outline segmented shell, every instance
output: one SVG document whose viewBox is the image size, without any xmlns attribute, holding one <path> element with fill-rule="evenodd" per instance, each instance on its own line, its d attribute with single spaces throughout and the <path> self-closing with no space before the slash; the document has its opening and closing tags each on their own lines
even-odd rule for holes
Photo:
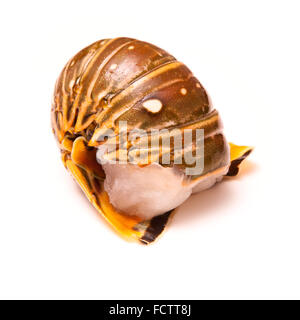
<svg viewBox="0 0 300 320">
<path fill-rule="evenodd" d="M 100 143 L 99 136 L 105 130 L 112 129 L 117 135 L 119 132 L 118 121 L 126 121 L 128 129 L 142 129 L 147 132 L 151 129 L 184 129 L 204 129 L 204 169 L 199 180 L 214 172 L 228 166 L 229 156 L 229 146 L 222 133 L 222 125 L 217 111 L 213 109 L 204 88 L 187 67 L 165 51 L 148 43 L 128 38 L 117 38 L 97 41 L 79 52 L 65 66 L 56 83 L 51 114 L 53 131 L 59 143 L 64 164 L 95 208 L 120 235 L 129 240 L 137 240 L 146 244 L 153 242 L 163 231 L 171 215 L 171 211 L 146 221 L 136 216 L 127 216 L 113 207 L 105 190 L 103 182 L 105 176 L 101 166 L 96 160 L 97 147 Z M 241 161 L 251 152 L 252 148 L 230 144 L 231 164 L 228 175 L 236 175 Z M 174 154 L 171 149 L 171 165 L 175 164 Z M 142 137 L 138 143 L 144 142 Z M 188 165 L 183 162 L 183 167 Z"/>
<path fill-rule="evenodd" d="M 165 51 L 148 43 L 128 38 L 117 38 L 97 41 L 81 51 L 67 63 L 56 83 L 52 113 L 52 125 L 57 139 L 61 144 L 65 136 L 74 137 L 81 135 L 87 139 L 89 146 L 99 146 L 98 139 L 104 128 L 113 130 L 118 133 L 118 121 L 127 121 L 127 126 L 129 130 L 136 128 L 148 131 L 151 129 L 178 128 L 182 130 L 186 128 L 205 128 L 205 169 L 203 174 L 221 167 L 228 160 L 229 152 L 228 146 L 222 133 L 222 128 L 217 110 L 213 110 L 204 88 L 187 67 Z"/>
</svg>

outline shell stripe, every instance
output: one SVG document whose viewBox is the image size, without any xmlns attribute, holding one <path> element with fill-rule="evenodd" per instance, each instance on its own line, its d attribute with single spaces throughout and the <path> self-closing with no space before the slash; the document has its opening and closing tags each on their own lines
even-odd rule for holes
<svg viewBox="0 0 300 320">
<path fill-rule="evenodd" d="M 65 132 L 69 130 L 73 123 L 75 118 L 76 112 L 83 97 L 85 97 L 86 88 L 84 84 L 85 81 L 89 82 L 88 78 L 92 76 L 92 79 L 95 75 L 92 71 L 95 65 L 97 65 L 98 60 L 101 55 L 106 48 L 111 44 L 119 39 L 120 38 L 115 38 L 117 39 L 112 39 L 107 41 L 104 45 L 98 48 L 95 52 L 95 53 L 88 62 L 85 70 L 80 78 L 80 82 L 79 83 L 80 89 L 77 94 L 74 102 L 71 107 L 70 105 L 71 110 L 69 112 L 70 116 L 69 120 L 64 123 L 64 130 Z"/>
<path fill-rule="evenodd" d="M 130 40 L 122 44 L 118 47 L 109 55 L 105 58 L 99 67 L 96 74 L 95 75 L 97 78 L 93 84 L 92 84 L 93 86 L 91 90 L 89 87 L 88 91 L 88 95 L 91 96 L 95 88 L 95 83 L 99 80 L 99 76 L 101 73 L 103 69 L 118 52 L 126 46 L 130 44 L 136 40 L 128 39 Z M 103 98 L 109 91 L 109 88 L 107 88 L 102 94 Z M 99 93 L 98 96 L 99 98 Z"/>
<path fill-rule="evenodd" d="M 206 138 L 219 133 L 222 131 L 222 127 L 220 125 L 220 119 L 217 110 L 214 110 L 203 118 L 195 122 L 175 127 L 168 127 L 164 128 L 172 131 L 174 129 L 179 129 L 181 132 L 187 129 L 193 130 L 200 129 L 204 129 L 204 134 Z M 147 135 L 146 135 L 136 140 L 136 143 L 140 144 L 141 142 L 142 144 L 146 143 L 145 139 L 150 140 L 148 139 L 152 138 Z M 160 139 L 162 139 L 169 135 L 169 132 L 167 133 L 163 131 L 162 133 L 159 133 Z M 152 131 L 151 130 L 147 132 L 148 134 Z"/>
<path fill-rule="evenodd" d="M 66 79 L 63 74 L 63 79 L 61 84 L 63 93 L 62 96 L 63 96 L 62 107 L 64 117 L 63 124 L 64 122 L 63 128 L 62 128 L 64 132 L 68 131 L 72 125 L 74 121 L 76 113 L 74 112 L 74 108 L 72 107 L 70 99 L 71 97 L 65 92 L 66 88 Z M 88 65 L 97 52 L 97 50 L 92 50 L 94 51 L 88 50 L 89 54 L 87 54 L 87 58 L 82 61 L 78 67 L 79 71 L 78 69 L 77 76 L 75 72 L 74 73 L 74 78 L 70 81 L 74 80 L 75 84 L 78 78 L 79 80 L 85 72 Z M 70 94 L 71 95 L 72 95 L 74 90 L 72 87 Z M 64 100 L 64 97 L 67 97 L 67 100 Z M 68 63 L 69 67 L 70 63 Z M 68 67 L 66 67 L 65 72 L 67 68 Z"/>
<path fill-rule="evenodd" d="M 96 81 L 98 80 L 99 75 L 101 72 L 104 66 L 109 62 L 112 57 L 118 53 L 123 47 L 127 45 L 134 40 L 130 39 L 128 39 L 125 43 L 121 44 L 115 49 L 107 56 L 103 59 L 97 68 L 97 71 L 93 73 L 93 76 L 91 80 L 90 84 L 85 90 L 88 97 L 91 97 L 92 90 L 94 89 Z M 109 41 L 108 45 L 115 41 L 121 38 L 116 38 L 118 39 L 113 39 Z M 98 58 L 101 56 L 99 55 L 97 58 Z"/>
<path fill-rule="evenodd" d="M 70 98 L 72 98 L 75 90 L 74 91 L 74 86 L 77 86 L 79 81 L 80 81 L 82 76 L 85 72 L 89 63 L 96 53 L 99 48 L 100 47 L 95 46 L 91 46 L 87 52 L 85 56 L 83 56 L 79 64 L 73 72 L 72 75 L 69 80 L 69 87 L 65 84 L 64 84 L 66 89 L 70 89 Z M 70 84 L 72 84 L 71 88 Z M 76 64 L 74 67 L 75 68 Z"/>
<path fill-rule="evenodd" d="M 124 99 L 131 97 L 131 101 L 138 101 L 142 99 L 140 98 L 145 96 L 145 92 L 140 90 L 143 86 L 147 87 L 147 83 L 154 79 L 158 76 L 171 71 L 177 69 L 181 67 L 185 67 L 181 62 L 177 61 L 173 61 L 173 62 L 160 66 L 146 75 L 144 75 L 135 81 L 121 92 L 113 97 L 110 102 L 110 107 L 117 107 L 118 105 L 122 105 Z M 162 88 L 162 87 L 166 87 L 173 83 L 179 80 L 179 78 L 177 78 L 172 80 L 172 79 L 167 82 L 160 84 L 156 87 L 151 87 L 151 92 L 156 91 Z M 140 93 L 138 97 L 133 98 L 132 95 L 135 90 Z M 187 76 L 180 80 L 187 79 Z"/>
<path fill-rule="evenodd" d="M 92 93 L 98 80 L 102 70 L 117 53 L 124 47 L 133 42 L 133 40 L 131 40 L 124 43 L 119 46 L 110 54 L 106 57 L 104 59 L 101 63 L 97 69 L 97 72 L 95 72 L 94 76 L 89 86 L 86 90 L 86 93 L 85 98 L 80 106 L 80 110 L 75 127 L 75 131 L 77 132 L 82 130 L 87 126 L 94 120 L 96 116 L 96 112 L 95 107 L 99 106 L 99 101 L 94 101 L 92 97 Z M 88 122 L 84 123 L 83 119 L 84 120 L 86 113 L 89 117 L 88 110 L 90 110 L 90 112 L 95 113 L 94 116 L 91 116 Z M 108 93 L 109 88 L 107 88 L 105 92 L 102 94 L 104 95 Z M 100 111 L 101 109 L 97 110 Z"/>
<path fill-rule="evenodd" d="M 109 102 L 107 109 L 102 111 L 96 119 L 98 126 L 92 138 L 91 137 L 90 146 L 97 142 L 97 140 L 99 133 L 104 128 L 114 128 L 114 124 L 113 122 L 123 114 L 132 108 L 137 102 L 141 101 L 144 97 L 152 92 L 154 92 L 171 85 L 179 81 L 186 80 L 193 75 L 181 62 L 175 61 L 160 66 L 157 68 L 139 78 L 126 88 L 119 93 L 112 97 L 112 98 Z M 176 78 L 174 79 L 171 75 L 169 81 L 162 81 L 155 86 L 150 81 L 159 76 L 171 71 L 175 73 L 179 68 L 183 68 L 186 72 L 183 78 Z M 144 88 L 148 89 L 148 93 L 140 89 Z"/>
<path fill-rule="evenodd" d="M 115 93 L 111 95 L 111 99 L 116 96 L 121 92 L 124 90 L 125 90 L 130 86 L 142 78 L 147 76 L 147 75 L 164 66 L 174 62 L 176 61 L 177 62 L 175 58 L 172 56 L 166 56 L 160 60 L 156 66 L 145 72 L 143 72 L 135 78 L 128 82 L 128 80 L 126 79 L 122 82 L 119 85 L 120 89 Z M 157 49 L 156 52 L 158 52 Z"/>
</svg>

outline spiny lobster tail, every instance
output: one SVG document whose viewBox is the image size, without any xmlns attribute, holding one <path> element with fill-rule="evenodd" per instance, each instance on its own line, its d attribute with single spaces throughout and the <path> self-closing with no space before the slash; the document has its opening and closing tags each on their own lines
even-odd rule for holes
<svg viewBox="0 0 300 320">
<path fill-rule="evenodd" d="M 177 128 L 181 130 L 188 129 L 204 129 L 204 145 L 205 151 L 203 175 L 225 166 L 229 157 L 229 146 L 222 132 L 222 125 L 217 111 L 213 109 L 205 89 L 186 66 L 165 51 L 151 44 L 130 38 L 117 38 L 100 40 L 83 49 L 68 62 L 62 71 L 56 83 L 51 113 L 53 131 L 58 141 L 64 163 L 93 205 L 120 234 L 128 239 L 137 239 L 146 244 L 154 241 L 163 230 L 170 216 L 170 212 L 146 222 L 137 217 L 124 215 L 111 205 L 108 196 L 103 187 L 105 174 L 101 166 L 96 160 L 97 147 L 101 144 L 99 138 L 104 129 L 119 134 L 119 121 L 126 121 L 129 130 L 140 129 L 148 132 L 152 129 L 167 129 Z M 242 160 L 240 152 L 235 164 Z M 172 157 L 170 167 L 174 161 Z"/>
</svg>

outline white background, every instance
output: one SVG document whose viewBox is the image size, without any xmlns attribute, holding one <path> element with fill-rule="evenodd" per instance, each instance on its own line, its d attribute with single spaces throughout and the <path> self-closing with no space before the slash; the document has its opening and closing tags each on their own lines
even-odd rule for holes
<svg viewBox="0 0 300 320">
<path fill-rule="evenodd" d="M 299 87 L 300 83 L 299 8 L 297 1 L 102 1 L 74 1 L 1 1 L 0 14 L 1 41 L 0 46 L 1 129 L 0 273 L 0 298 L 34 298 L 149 299 L 272 298 L 300 298 L 300 266 L 299 247 L 300 243 L 299 172 Z M 189 66 L 211 95 L 215 107 L 221 112 L 228 141 L 255 146 L 255 151 L 242 167 L 241 174 L 189 199 L 178 211 L 165 233 L 156 243 L 148 247 L 123 241 L 107 225 L 88 202 L 61 163 L 59 152 L 50 128 L 50 106 L 55 80 L 68 59 L 82 48 L 99 39 L 118 36 L 133 37 L 153 43 L 165 49 Z"/>
</svg>

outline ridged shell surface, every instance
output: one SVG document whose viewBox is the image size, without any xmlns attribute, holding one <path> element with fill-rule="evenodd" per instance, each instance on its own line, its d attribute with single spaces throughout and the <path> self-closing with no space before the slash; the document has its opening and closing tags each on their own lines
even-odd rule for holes
<svg viewBox="0 0 300 320">
<path fill-rule="evenodd" d="M 205 168 L 204 173 L 214 170 L 228 163 L 229 151 L 228 145 L 222 133 L 222 127 L 218 113 L 212 106 L 204 88 L 188 68 L 165 51 L 149 43 L 129 38 L 117 38 L 100 40 L 83 49 L 70 60 L 61 72 L 56 84 L 52 109 L 52 124 L 55 135 L 60 144 L 66 135 L 72 139 L 81 136 L 85 137 L 90 147 L 95 147 L 99 145 L 98 138 L 103 129 L 112 129 L 117 134 L 119 121 L 127 121 L 128 129 L 138 128 L 148 131 L 152 129 L 177 128 L 183 129 L 188 128 L 203 128 L 205 135 Z"/>
</svg>

